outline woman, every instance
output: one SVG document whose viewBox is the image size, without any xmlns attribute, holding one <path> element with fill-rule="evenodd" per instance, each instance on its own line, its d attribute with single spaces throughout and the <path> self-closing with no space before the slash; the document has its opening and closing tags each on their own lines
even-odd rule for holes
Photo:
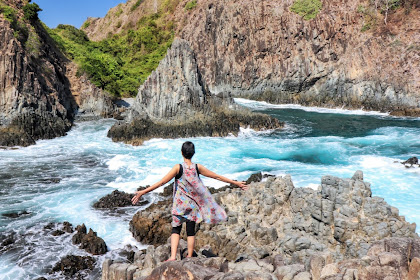
<svg viewBox="0 0 420 280">
<path fill-rule="evenodd" d="M 219 206 L 201 180 L 199 174 L 225 182 L 236 185 L 245 191 L 247 188 L 245 182 L 238 182 L 219 175 L 209 170 L 200 164 L 192 163 L 191 159 L 195 153 L 195 148 L 192 142 L 184 142 L 181 150 L 184 160 L 183 164 L 178 164 L 173 167 L 169 173 L 158 182 L 149 187 L 144 190 L 136 192 L 136 194 L 132 199 L 132 203 L 136 204 L 143 195 L 165 184 L 175 177 L 172 214 L 171 254 L 169 261 L 175 260 L 181 231 L 182 223 L 186 222 L 188 253 L 187 257 L 192 257 L 194 251 L 195 237 L 195 225 L 202 221 L 214 224 L 227 220 L 227 215 L 223 208 Z"/>
</svg>

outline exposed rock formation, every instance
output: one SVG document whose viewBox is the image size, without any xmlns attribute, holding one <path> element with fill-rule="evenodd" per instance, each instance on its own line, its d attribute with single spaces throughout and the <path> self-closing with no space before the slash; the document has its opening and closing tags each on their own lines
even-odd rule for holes
<svg viewBox="0 0 420 280">
<path fill-rule="evenodd" d="M 83 270 L 93 270 L 95 263 L 95 259 L 89 256 L 83 256 L 69 255 L 64 257 L 60 262 L 56 263 L 51 272 L 61 272 L 65 276 L 70 277 L 70 279 L 87 279 L 83 275 Z"/>
<path fill-rule="evenodd" d="M 314 20 L 306 21 L 289 9 L 295 0 L 278 1 L 258 1 L 250 0 L 232 1 L 224 0 L 220 1 L 206 0 L 197 1 L 197 7 L 187 11 L 184 6 L 189 0 L 182 1 L 168 1 L 172 5 L 177 5 L 176 9 L 167 9 L 172 13 L 172 18 L 177 27 L 176 35 L 188 42 L 195 56 L 202 81 L 212 95 L 226 95 L 241 96 L 278 103 L 291 103 L 327 107 L 341 107 L 371 110 L 391 111 L 393 115 L 420 116 L 420 58 L 419 54 L 420 30 L 420 5 L 418 1 L 400 1 L 401 6 L 388 16 L 386 26 L 383 21 L 383 15 L 367 2 L 362 0 L 352 1 L 323 1 L 323 8 Z M 91 25 L 85 29 L 91 39 L 97 40 L 106 37 L 105 30 L 111 33 L 124 32 L 131 26 L 130 20 L 152 13 L 158 2 L 154 0 L 143 0 L 136 10 L 129 9 L 136 3 L 132 1 L 111 10 L 105 18 L 91 21 Z M 120 28 L 114 27 L 120 22 Z"/>
<path fill-rule="evenodd" d="M 66 66 L 66 76 L 69 80 L 71 92 L 78 106 L 76 117 L 86 119 L 92 119 L 113 117 L 119 110 L 115 104 L 117 100 L 96 86 L 87 78 L 86 73 L 79 77 L 77 76 L 77 65 L 70 61 Z"/>
<path fill-rule="evenodd" d="M 23 19 L 22 7 L 26 2 L 19 0 L 5 0 L 4 3 L 16 11 L 16 19 L 11 22 L 0 15 L 0 39 L 2 43 L 0 49 L 0 146 L 27 146 L 33 144 L 39 139 L 48 139 L 65 135 L 72 125 L 75 115 L 78 111 L 101 117 L 108 117 L 113 115 L 115 107 L 110 97 L 92 84 L 83 75 L 80 79 L 76 74 L 76 67 L 62 54 L 39 21 L 29 23 Z"/>
<path fill-rule="evenodd" d="M 420 37 L 420 5 L 409 7 L 410 12 L 408 16 L 402 7 L 389 18 L 386 26 L 378 19 L 378 26 L 366 32 L 361 32 L 366 17 L 357 8 L 369 5 L 364 1 L 323 1 L 323 7 L 319 15 L 311 21 L 306 21 L 289 10 L 294 0 L 282 1 L 207 1 L 200 1 L 179 32 L 179 36 L 189 42 L 196 55 L 200 73 L 212 93 L 223 93 L 280 103 L 293 103 L 328 107 L 335 106 L 373 110 L 407 112 L 411 114 L 420 113 L 420 57 L 418 52 Z M 176 16 L 185 17 L 177 12 Z"/>
<path fill-rule="evenodd" d="M 148 78 L 140 88 L 128 122 L 121 122 L 114 125 L 107 134 L 115 141 L 123 141 L 133 144 L 142 144 L 143 141 L 156 137 L 176 138 L 181 137 L 204 136 L 225 136 L 239 131 L 240 126 L 249 126 L 255 129 L 273 129 L 282 127 L 281 123 L 276 119 L 266 115 L 253 113 L 242 109 L 233 109 L 234 106 L 229 96 L 214 96 L 208 93 L 205 85 L 201 80 L 194 54 L 185 40 L 175 39 L 165 58 L 160 63 L 158 67 Z"/>
<path fill-rule="evenodd" d="M 37 44 L 38 49 L 31 52 L 25 49 L 24 45 L 14 35 L 14 31 L 9 21 L 0 18 L 0 39 L 3 43 L 0 47 L 0 136 L 0 145 L 18 145 L 25 146 L 33 144 L 36 139 L 51 138 L 64 135 L 70 129 L 76 106 L 69 89 L 68 81 L 65 77 L 65 71 L 62 62 L 64 58 L 53 46 L 52 41 L 39 23 L 35 23 L 34 27 L 30 27 L 30 35 Z"/>
<path fill-rule="evenodd" d="M 238 189 L 226 189 L 215 194 L 216 199 L 225 206 L 229 217 L 227 222 L 216 226 L 202 225 L 197 235 L 196 244 L 198 258 L 183 259 L 182 252 L 186 247 L 186 242 L 181 240 L 177 257 L 178 261 L 164 262 L 170 255 L 170 198 L 136 214 L 130 224 L 136 238 L 143 243 L 163 244 L 158 246 L 149 246 L 146 251 L 136 251 L 132 264 L 113 263 L 112 259 L 104 262 L 102 268 L 102 280 L 127 279 L 269 279 L 313 280 L 318 279 L 357 279 L 361 280 L 398 279 L 418 279 L 419 273 L 420 239 L 415 232 L 415 224 L 407 223 L 394 207 L 390 206 L 380 198 L 371 196 L 370 184 L 363 181 L 363 172 L 357 171 L 351 179 L 342 179 L 330 176 L 324 176 L 318 191 L 305 188 L 294 188 L 289 176 L 273 178 L 269 177 L 266 182 L 250 184 L 249 190 L 244 192 Z M 218 257 L 208 258 L 209 251 L 215 252 Z"/>
<path fill-rule="evenodd" d="M 134 256 L 133 263 L 121 263 L 106 259 L 102 265 L 102 280 L 153 280 L 157 279 L 176 280 L 204 279 L 211 280 L 229 280 L 233 279 L 260 280 L 288 279 L 293 280 L 326 280 L 330 279 L 339 280 L 404 280 L 419 279 L 420 238 L 386 238 L 371 245 L 366 255 L 358 259 L 347 259 L 337 262 L 323 256 L 316 255 L 306 258 L 302 263 L 285 264 L 282 255 L 268 256 L 262 259 L 252 258 L 241 258 L 234 262 L 229 261 L 222 257 L 207 258 L 200 252 L 197 258 L 188 258 L 176 261 L 164 262 L 170 255 L 170 243 L 155 248 L 151 246 L 145 251 L 138 251 Z M 181 239 L 181 247 L 186 247 L 185 241 Z"/>
<path fill-rule="evenodd" d="M 94 209 L 95 208 L 104 209 L 113 209 L 119 207 L 133 206 L 131 199 L 133 198 L 134 194 L 130 194 L 116 190 L 115 189 L 112 193 L 107 195 L 103 197 L 98 201 L 93 204 Z M 137 202 L 136 206 L 145 205 L 143 204 L 148 203 L 146 200 L 142 199 L 142 201 Z"/>
<path fill-rule="evenodd" d="M 289 176 L 273 178 L 269 178 L 264 183 L 251 183 L 249 191 L 243 192 L 238 189 L 227 189 L 214 195 L 225 207 L 229 216 L 227 224 L 213 225 L 203 224 L 197 234 L 197 248 L 210 245 L 215 253 L 230 260 L 234 260 L 242 255 L 260 258 L 267 255 L 282 254 L 286 264 L 302 261 L 309 256 L 325 254 L 335 260 L 352 257 L 363 257 L 373 241 L 389 237 L 417 237 L 414 224 L 407 223 L 404 218 L 398 215 L 398 209 L 389 205 L 381 198 L 371 196 L 370 184 L 363 181 L 363 174 L 359 171 L 350 179 L 342 179 L 330 176 L 323 176 L 319 192 L 306 188 L 295 188 Z M 162 244 L 170 235 L 170 212 L 171 198 L 166 201 L 151 206 L 150 211 L 146 210 L 136 213 L 129 227 L 138 241 L 149 244 Z"/>
<path fill-rule="evenodd" d="M 93 254 L 94 255 L 98 255 L 105 254 L 107 251 L 107 247 L 103 239 L 97 236 L 97 233 L 90 229 L 88 233 L 84 224 L 83 224 L 76 227 L 77 232 L 72 238 L 73 245 L 74 244 L 80 244 L 80 248 L 85 250 L 89 253 Z"/>
</svg>

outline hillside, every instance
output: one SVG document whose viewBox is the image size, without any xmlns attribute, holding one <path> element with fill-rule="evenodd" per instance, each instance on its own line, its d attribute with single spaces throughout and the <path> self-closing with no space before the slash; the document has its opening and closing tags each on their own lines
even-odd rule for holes
<svg viewBox="0 0 420 280">
<path fill-rule="evenodd" d="M 420 115 L 420 61 L 419 57 L 420 27 L 420 5 L 418 1 L 394 1 L 387 9 L 383 1 L 377 1 L 377 7 L 368 1 L 317 1 L 313 0 L 261 1 L 244 0 L 240 1 L 163 1 L 146 0 L 142 1 L 129 1 L 110 10 L 105 19 L 88 19 L 83 28 L 91 40 L 98 40 L 115 35 L 122 36 L 135 27 L 136 21 L 144 15 L 160 11 L 168 4 L 172 9 L 164 9 L 166 18 L 173 21 L 175 36 L 187 40 L 196 56 L 200 74 L 212 94 L 228 94 L 279 103 L 293 103 L 312 106 L 358 108 L 372 110 L 389 111 L 398 115 Z"/>
</svg>

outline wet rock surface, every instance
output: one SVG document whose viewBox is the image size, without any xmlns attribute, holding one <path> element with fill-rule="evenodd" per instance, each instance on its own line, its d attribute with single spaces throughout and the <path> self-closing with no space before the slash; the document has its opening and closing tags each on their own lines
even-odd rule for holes
<svg viewBox="0 0 420 280">
<path fill-rule="evenodd" d="M 134 196 L 134 194 L 130 194 L 116 190 L 115 189 L 112 193 L 107 195 L 103 197 L 98 201 L 93 204 L 93 207 L 99 209 L 116 209 L 114 208 L 122 207 L 133 206 L 131 200 Z M 144 199 L 140 200 L 135 206 L 139 206 L 144 205 L 148 203 L 148 201 Z"/>
<path fill-rule="evenodd" d="M 97 236 L 97 235 L 98 234 L 91 229 L 90 228 L 88 234 L 87 231 L 86 226 L 83 224 L 76 227 L 77 234 L 73 235 L 72 240 L 73 244 L 80 244 L 79 247 L 94 255 L 98 255 L 105 254 L 107 251 L 107 247 L 103 239 Z"/>
<path fill-rule="evenodd" d="M 85 270 L 92 270 L 96 262 L 94 258 L 86 256 L 69 255 L 63 258 L 62 258 L 60 262 L 56 263 L 51 272 L 52 273 L 59 272 L 67 278 L 72 279 L 87 279 Z"/>
</svg>

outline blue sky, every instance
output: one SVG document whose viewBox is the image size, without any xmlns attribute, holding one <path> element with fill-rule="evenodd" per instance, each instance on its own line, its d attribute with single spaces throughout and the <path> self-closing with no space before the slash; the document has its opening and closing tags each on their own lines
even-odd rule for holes
<svg viewBox="0 0 420 280">
<path fill-rule="evenodd" d="M 88 17 L 104 17 L 109 9 L 121 3 L 126 2 L 125 0 L 34 0 L 33 2 L 37 3 L 43 11 L 39 13 L 39 17 L 45 24 L 51 28 L 55 28 L 59 24 L 69 24 L 79 28 Z"/>
</svg>

